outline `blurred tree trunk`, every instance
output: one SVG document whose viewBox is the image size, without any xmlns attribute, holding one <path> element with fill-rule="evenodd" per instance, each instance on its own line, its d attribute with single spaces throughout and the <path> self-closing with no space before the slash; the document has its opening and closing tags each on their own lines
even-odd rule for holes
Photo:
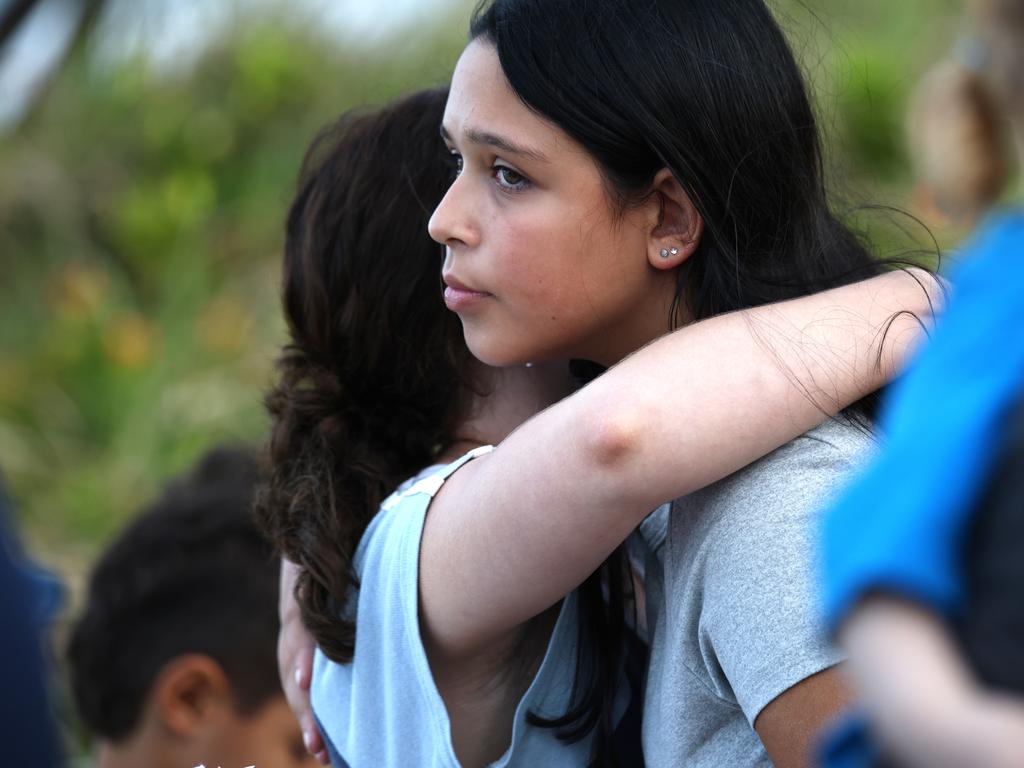
<svg viewBox="0 0 1024 768">
<path fill-rule="evenodd" d="M 0 20 L 0 52 L 36 6 L 40 4 L 40 0 L 13 0 L 3 10 Z"/>
<path fill-rule="evenodd" d="M 19 121 L 26 122 L 35 113 L 58 75 L 68 61 L 84 48 L 92 34 L 101 15 L 107 5 L 107 0 L 69 0 L 64 3 L 70 13 L 76 14 L 75 22 L 59 57 L 34 90 Z M 31 12 L 41 7 L 46 0 L 12 0 L 0 14 L 0 55 L 4 51 L 31 16 Z"/>
</svg>

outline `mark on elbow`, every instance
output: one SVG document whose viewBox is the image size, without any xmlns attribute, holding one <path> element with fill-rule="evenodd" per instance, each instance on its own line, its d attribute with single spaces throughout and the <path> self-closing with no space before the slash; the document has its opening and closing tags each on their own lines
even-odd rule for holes
<svg viewBox="0 0 1024 768">
<path fill-rule="evenodd" d="M 601 470 L 607 470 L 619 468 L 631 462 L 639 451 L 641 439 L 645 431 L 642 417 L 636 408 L 616 407 L 606 410 L 589 431 L 588 449 L 593 463 Z"/>
</svg>

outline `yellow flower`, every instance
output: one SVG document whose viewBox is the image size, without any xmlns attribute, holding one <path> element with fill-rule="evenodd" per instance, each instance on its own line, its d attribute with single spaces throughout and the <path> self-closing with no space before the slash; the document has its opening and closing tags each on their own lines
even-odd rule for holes
<svg viewBox="0 0 1024 768">
<path fill-rule="evenodd" d="M 199 314 L 196 321 L 196 333 L 200 345 L 209 351 L 220 354 L 230 354 L 239 351 L 246 342 L 251 324 L 250 314 L 237 298 L 221 294 L 208 303 Z"/>
<path fill-rule="evenodd" d="M 109 279 L 106 273 L 98 267 L 79 263 L 69 263 L 62 268 L 54 278 L 51 294 L 51 300 L 54 311 L 58 316 L 71 320 L 82 320 L 94 314 L 106 296 L 109 285 Z"/>
<path fill-rule="evenodd" d="M 127 313 L 119 316 L 106 328 L 103 338 L 104 351 L 108 360 L 117 367 L 131 369 L 140 367 L 152 358 L 158 339 L 158 331 L 149 319 L 137 313 Z"/>
</svg>

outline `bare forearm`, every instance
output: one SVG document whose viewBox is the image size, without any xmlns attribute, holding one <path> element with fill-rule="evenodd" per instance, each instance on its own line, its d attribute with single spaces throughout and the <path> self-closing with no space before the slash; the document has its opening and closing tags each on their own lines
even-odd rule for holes
<svg viewBox="0 0 1024 768">
<path fill-rule="evenodd" d="M 866 599 L 843 625 L 841 641 L 850 654 L 849 675 L 873 726 L 884 746 L 910 768 L 951 768 L 967 765 L 989 768 L 1019 766 L 1024 758 L 1024 703 L 981 689 L 957 652 L 947 629 L 937 616 L 910 603 L 882 596 L 873 596 Z"/>
<path fill-rule="evenodd" d="M 774 306 L 712 318 L 663 337 L 613 368 L 589 386 L 526 423 L 487 458 L 471 464 L 448 480 L 429 516 L 421 566 L 423 602 L 430 628 L 471 645 L 526 621 L 580 583 L 655 506 L 722 478 L 787 442 L 884 383 L 922 333 L 918 320 L 902 314 L 883 332 L 893 315 L 908 309 L 926 318 L 930 312 L 927 297 L 909 275 L 889 276 Z M 450 605 L 451 593 L 466 596 Z"/>
<path fill-rule="evenodd" d="M 922 336 L 922 323 L 930 320 L 929 297 L 919 288 L 916 275 L 898 273 L 797 300 L 717 317 L 661 339 L 632 356 L 565 404 L 568 423 L 597 423 L 596 435 L 581 458 L 602 468 L 608 497 L 616 504 L 630 501 L 628 495 L 634 491 L 645 508 L 704 486 L 753 461 L 888 382 Z"/>
</svg>

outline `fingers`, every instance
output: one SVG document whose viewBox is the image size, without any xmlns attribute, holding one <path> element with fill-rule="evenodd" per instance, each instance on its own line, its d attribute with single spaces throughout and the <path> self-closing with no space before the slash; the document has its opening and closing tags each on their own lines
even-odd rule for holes
<svg viewBox="0 0 1024 768">
<path fill-rule="evenodd" d="M 308 691 L 311 684 L 314 646 L 310 640 L 308 647 L 304 647 L 296 652 L 293 678 L 294 684 L 294 700 L 293 709 L 299 718 L 303 733 L 303 738 L 307 751 L 311 754 L 323 765 L 327 765 L 329 760 L 323 740 L 312 713 Z"/>
<path fill-rule="evenodd" d="M 278 642 L 278 656 L 279 674 L 287 702 L 297 718 L 303 733 L 303 742 L 308 752 L 323 765 L 329 765 L 329 760 L 324 741 L 318 729 L 312 712 L 309 691 L 311 684 L 315 644 L 312 637 L 302 624 L 296 612 L 289 612 L 282 621 Z"/>
<path fill-rule="evenodd" d="M 297 690 L 295 695 L 298 700 L 297 705 L 304 707 L 303 712 L 300 716 L 300 722 L 303 732 L 303 737 L 307 750 L 311 754 L 323 765 L 329 765 L 329 760 L 325 745 L 312 713 L 308 691 L 311 683 L 314 649 L 313 639 L 306 634 L 310 642 L 295 653 L 294 683 Z"/>
<path fill-rule="evenodd" d="M 329 764 L 329 760 L 325 744 L 323 740 L 311 711 L 307 710 L 305 714 L 299 718 L 300 724 L 303 734 L 303 742 L 308 752 L 319 762 L 323 765 Z"/>
<path fill-rule="evenodd" d="M 308 691 L 311 684 L 313 661 L 315 646 L 312 641 L 312 637 L 307 634 L 298 640 L 308 640 L 308 643 L 299 648 L 295 653 L 294 672 L 294 678 L 295 684 L 301 691 Z"/>
</svg>

